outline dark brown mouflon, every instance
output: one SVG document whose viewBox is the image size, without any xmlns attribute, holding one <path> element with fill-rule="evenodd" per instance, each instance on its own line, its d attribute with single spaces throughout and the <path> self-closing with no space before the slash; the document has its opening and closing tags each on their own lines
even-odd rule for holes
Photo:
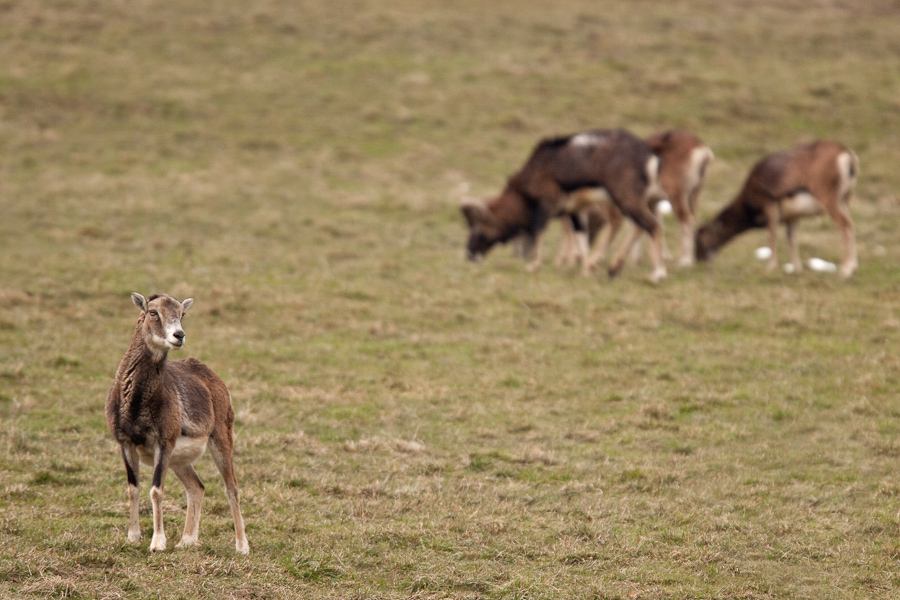
<svg viewBox="0 0 900 600">
<path fill-rule="evenodd" d="M 494 244 L 506 242 L 523 234 L 533 243 L 535 256 L 528 268 L 534 269 L 540 265 L 542 236 L 550 219 L 581 211 L 568 204 L 571 193 L 582 188 L 602 188 L 622 212 L 652 237 L 651 253 L 654 269 L 651 278 L 656 282 L 667 274 L 661 256 L 662 243 L 660 226 L 648 203 L 652 198 L 665 196 L 657 182 L 659 159 L 645 142 L 625 130 L 592 130 L 568 136 L 545 139 L 538 144 L 522 168 L 509 178 L 499 196 L 486 201 L 467 198 L 461 208 L 469 227 L 467 258 L 479 261 Z M 610 268 L 610 275 L 615 275 L 622 266 Z"/>
</svg>

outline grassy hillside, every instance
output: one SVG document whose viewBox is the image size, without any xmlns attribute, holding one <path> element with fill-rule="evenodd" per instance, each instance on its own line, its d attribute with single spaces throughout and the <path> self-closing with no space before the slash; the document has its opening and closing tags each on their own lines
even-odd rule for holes
<svg viewBox="0 0 900 600">
<path fill-rule="evenodd" d="M 900 587 L 900 401 L 897 397 L 900 335 L 900 203 L 900 3 L 682 1 L 441 2 L 400 0 L 312 2 L 0 0 L 0 598 L 893 598 Z M 768 273 L 752 254 L 766 234 L 748 232 L 702 268 L 674 270 L 660 286 L 646 284 L 647 265 L 628 266 L 620 279 L 587 278 L 549 263 L 531 275 L 508 248 L 496 248 L 480 266 L 464 263 L 460 195 L 495 193 L 542 136 L 615 125 L 643 135 L 672 126 L 691 128 L 717 153 L 701 202 L 705 218 L 734 196 L 750 166 L 764 154 L 818 137 L 839 139 L 856 150 L 863 168 L 854 205 L 861 268 L 849 283 L 822 273 Z M 197 465 L 207 488 L 198 549 L 149 554 L 148 469 L 144 470 L 141 544 L 128 544 L 124 469 L 103 417 L 106 394 L 138 314 L 127 295 L 133 291 L 196 298 L 185 322 L 187 348 L 171 357 L 198 356 L 229 383 L 237 416 L 236 464 L 252 554 L 237 557 L 224 489 L 209 457 Z M 801 254 L 838 261 L 839 232 L 824 218 L 800 226 Z M 170 546 L 180 538 L 186 498 L 171 475 L 165 505 Z M 555 225 L 547 243 L 551 258 L 560 237 Z"/>
</svg>

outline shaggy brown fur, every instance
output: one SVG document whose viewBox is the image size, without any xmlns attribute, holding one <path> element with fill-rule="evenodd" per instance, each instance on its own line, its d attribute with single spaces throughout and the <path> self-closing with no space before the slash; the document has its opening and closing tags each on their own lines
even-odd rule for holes
<svg viewBox="0 0 900 600">
<path fill-rule="evenodd" d="M 131 295 L 134 303 L 141 311 L 128 349 L 120 363 L 107 399 L 106 414 L 109 429 L 120 446 L 128 480 L 130 513 L 128 535 L 129 541 L 138 541 L 141 537 L 138 519 L 140 462 L 154 467 L 150 497 L 153 509 L 154 532 L 150 547 L 151 551 L 162 551 L 167 547 L 161 507 L 165 477 L 170 466 L 184 485 L 188 498 L 187 518 L 180 546 L 197 544 L 201 504 L 204 487 L 192 465 L 202 454 L 208 443 L 214 460 L 224 480 L 234 520 L 237 551 L 246 555 L 249 550 L 239 506 L 239 495 L 233 467 L 233 430 L 234 416 L 229 393 L 223 381 L 201 361 L 191 358 L 175 361 L 167 361 L 168 350 L 183 347 L 185 335 L 181 324 L 184 313 L 194 300 L 190 299 L 180 302 L 168 295 L 153 295 L 148 300 L 136 293 Z"/>
</svg>

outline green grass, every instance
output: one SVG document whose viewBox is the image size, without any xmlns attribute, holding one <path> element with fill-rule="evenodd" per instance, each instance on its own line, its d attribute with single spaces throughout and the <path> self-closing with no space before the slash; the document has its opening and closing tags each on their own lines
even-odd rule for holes
<svg viewBox="0 0 900 600">
<path fill-rule="evenodd" d="M 900 585 L 899 399 L 900 205 L 895 194 L 900 182 L 900 12 L 893 1 L 808 6 L 802 2 L 409 2 L 113 2 L 0 0 L 0 582 L 0 598 L 893 598 Z M 854 205 L 861 268 L 849 283 L 823 273 L 771 274 L 751 256 L 766 234 L 748 232 L 702 268 L 674 271 L 660 287 L 646 284 L 647 264 L 630 265 L 618 280 L 587 279 L 551 264 L 531 275 L 506 247 L 494 250 L 481 266 L 464 263 L 460 195 L 495 193 L 543 135 L 620 125 L 643 135 L 671 126 L 689 127 L 717 153 L 701 202 L 705 218 L 730 199 L 759 156 L 817 137 L 838 138 L 859 153 L 863 169 Z M 137 316 L 128 294 L 134 291 L 196 298 L 185 322 L 188 355 L 202 358 L 228 382 L 236 411 L 236 464 L 252 554 L 236 556 L 228 502 L 211 460 L 203 458 L 197 469 L 207 486 L 198 549 L 149 554 L 150 511 L 145 474 L 141 544 L 128 544 L 124 469 L 104 422 L 105 395 Z M 839 233 L 823 218 L 800 226 L 801 255 L 839 259 Z M 173 547 L 183 526 L 185 498 L 172 476 L 165 501 L 167 532 Z M 551 257 L 560 237 L 554 225 L 547 244 Z"/>
</svg>

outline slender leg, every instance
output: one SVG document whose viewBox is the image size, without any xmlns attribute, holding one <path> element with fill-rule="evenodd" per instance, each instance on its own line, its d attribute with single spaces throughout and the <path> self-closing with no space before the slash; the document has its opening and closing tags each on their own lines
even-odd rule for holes
<svg viewBox="0 0 900 600">
<path fill-rule="evenodd" d="M 668 261 L 672 259 L 672 256 L 666 241 L 664 231 L 664 221 L 663 216 L 657 211 L 659 204 L 658 202 L 654 208 L 654 209 L 659 225 L 660 230 L 661 250 L 662 254 L 661 255 L 663 260 Z"/>
<path fill-rule="evenodd" d="M 127 539 L 131 542 L 136 542 L 141 539 L 141 535 L 139 521 L 139 459 L 135 446 L 122 444 L 121 448 L 122 454 L 125 465 L 128 482 L 129 520 Z"/>
<path fill-rule="evenodd" d="M 679 264 L 684 267 L 693 266 L 695 257 L 696 219 L 699 202 L 699 195 L 702 187 L 706 165 L 709 160 L 707 151 L 702 152 L 706 157 L 698 169 L 695 181 L 691 184 L 686 203 L 681 214 L 677 214 L 682 228 L 682 256 Z"/>
<path fill-rule="evenodd" d="M 231 431 L 221 436 L 212 436 L 210 446 L 210 453 L 225 483 L 226 493 L 232 512 L 234 523 L 236 539 L 235 547 L 237 552 L 241 554 L 249 554 L 249 545 L 245 533 L 244 524 L 240 510 L 239 493 L 233 467 L 233 443 L 231 439 Z"/>
<path fill-rule="evenodd" d="M 154 531 L 150 547 L 151 552 L 159 552 L 166 550 L 166 536 L 163 521 L 162 505 L 163 497 L 163 492 L 165 477 L 171 455 L 171 451 L 167 445 L 159 445 L 155 453 L 155 464 L 152 484 L 150 495 L 153 512 L 153 517 Z"/>
<path fill-rule="evenodd" d="M 618 226 L 614 229 L 612 223 L 602 228 L 595 245 L 588 258 L 588 266 L 590 270 L 598 263 L 604 259 L 608 250 L 611 240 L 618 228 Z"/>
<path fill-rule="evenodd" d="M 663 252 L 664 242 L 661 228 L 657 227 L 651 234 L 652 240 L 650 247 L 650 257 L 653 264 L 653 270 L 650 277 L 651 283 L 657 283 L 667 276 L 667 273 L 663 256 Z"/>
<path fill-rule="evenodd" d="M 635 224 L 629 236 L 617 251 L 610 264 L 609 272 L 610 276 L 615 276 L 620 272 L 624 265 L 625 259 L 636 245 L 642 235 L 643 231 L 640 227 Z"/>
<path fill-rule="evenodd" d="M 839 200 L 833 204 L 833 208 L 826 204 L 829 214 L 841 231 L 843 239 L 844 252 L 839 273 L 842 278 L 848 278 L 854 273 L 858 266 L 858 261 L 854 230 L 854 225 L 846 203 Z"/>
<path fill-rule="evenodd" d="M 793 266 L 795 272 L 799 273 L 802 269 L 802 263 L 800 259 L 799 250 L 798 238 L 796 234 L 798 224 L 797 220 L 792 220 L 785 223 L 786 229 L 786 235 L 791 256 L 791 263 Z"/>
<path fill-rule="evenodd" d="M 624 179 L 616 185 L 618 189 L 607 190 L 616 206 L 640 228 L 650 234 L 652 241 L 650 254 L 653 265 L 653 270 L 650 277 L 651 282 L 656 283 L 666 276 L 666 268 L 662 258 L 662 241 L 661 229 L 658 219 L 647 203 L 653 198 L 647 196 L 650 190 L 644 189 L 644 194 L 636 195 L 634 191 L 640 183 L 636 181 L 629 182 Z M 614 276 L 621 270 L 625 255 L 620 250 L 609 269 L 610 276 Z"/>
<path fill-rule="evenodd" d="M 513 240 L 512 245 L 513 251 L 513 255 L 518 258 L 526 258 L 528 253 L 527 243 L 522 236 L 518 236 Z"/>
<path fill-rule="evenodd" d="M 576 249 L 582 265 L 582 273 L 585 277 L 590 275 L 591 267 L 589 260 L 590 243 L 589 232 L 589 215 L 587 210 L 581 210 L 573 219 L 573 224 L 577 224 L 575 233 Z"/>
<path fill-rule="evenodd" d="M 542 242 L 552 213 L 545 208 L 548 206 L 563 206 L 566 199 L 566 194 L 561 190 L 557 184 L 547 181 L 544 186 L 545 188 L 543 192 L 538 194 L 540 201 L 534 212 L 531 222 L 530 230 L 533 234 L 534 240 L 534 254 L 531 262 L 527 265 L 527 269 L 530 273 L 540 268 L 542 259 Z"/>
<path fill-rule="evenodd" d="M 689 215 L 686 219 L 680 222 L 681 236 L 681 257 L 679 262 L 679 266 L 684 267 L 692 266 L 694 262 L 694 254 L 695 220 L 693 215 Z"/>
<path fill-rule="evenodd" d="M 555 261 L 558 266 L 567 266 L 573 263 L 576 255 L 574 235 L 574 229 L 569 215 L 565 215 L 559 220 L 563 229 L 563 240 Z"/>
<path fill-rule="evenodd" d="M 609 201 L 607 201 L 604 217 L 606 224 L 602 229 L 598 239 L 594 245 L 594 248 L 589 258 L 589 263 L 592 268 L 594 266 L 605 258 L 612 241 L 615 237 L 620 229 L 624 221 L 624 217 L 619 209 Z"/>
<path fill-rule="evenodd" d="M 629 264 L 635 265 L 635 266 L 639 264 L 642 256 L 642 248 L 640 235 L 638 234 L 634 242 L 631 247 L 626 259 Z M 634 230 L 639 232 L 639 229 Z"/>
<path fill-rule="evenodd" d="M 536 233 L 534 241 L 534 254 L 532 259 L 528 264 L 526 269 L 530 272 L 536 271 L 540 268 L 542 260 L 542 244 L 545 228 L 542 228 Z"/>
<path fill-rule="evenodd" d="M 667 273 L 662 251 L 663 245 L 663 238 L 662 229 L 655 215 L 648 205 L 645 204 L 641 206 L 641 210 L 631 215 L 637 225 L 649 234 L 652 240 L 650 245 L 649 252 L 653 269 L 650 276 L 651 283 L 657 283 L 667 276 Z"/>
<path fill-rule="evenodd" d="M 819 200 L 829 216 L 835 223 L 841 232 L 843 240 L 843 255 L 839 273 L 840 277 L 847 278 L 853 274 L 858 266 L 858 260 L 853 221 L 850 213 L 848 204 L 852 198 L 852 182 L 848 185 L 843 184 L 840 190 L 829 186 L 821 185 L 809 190 L 812 195 Z"/>
<path fill-rule="evenodd" d="M 189 547 L 194 545 L 198 542 L 201 507 L 205 489 L 197 473 L 191 465 L 179 467 L 173 467 L 173 470 L 183 484 L 187 494 L 187 511 L 185 525 L 182 539 L 176 547 Z"/>
<path fill-rule="evenodd" d="M 768 202 L 765 207 L 764 211 L 767 219 L 767 227 L 769 234 L 769 246 L 772 252 L 767 265 L 768 270 L 772 271 L 778 268 L 777 245 L 777 229 L 780 218 L 780 210 L 778 206 L 775 202 Z"/>
</svg>

